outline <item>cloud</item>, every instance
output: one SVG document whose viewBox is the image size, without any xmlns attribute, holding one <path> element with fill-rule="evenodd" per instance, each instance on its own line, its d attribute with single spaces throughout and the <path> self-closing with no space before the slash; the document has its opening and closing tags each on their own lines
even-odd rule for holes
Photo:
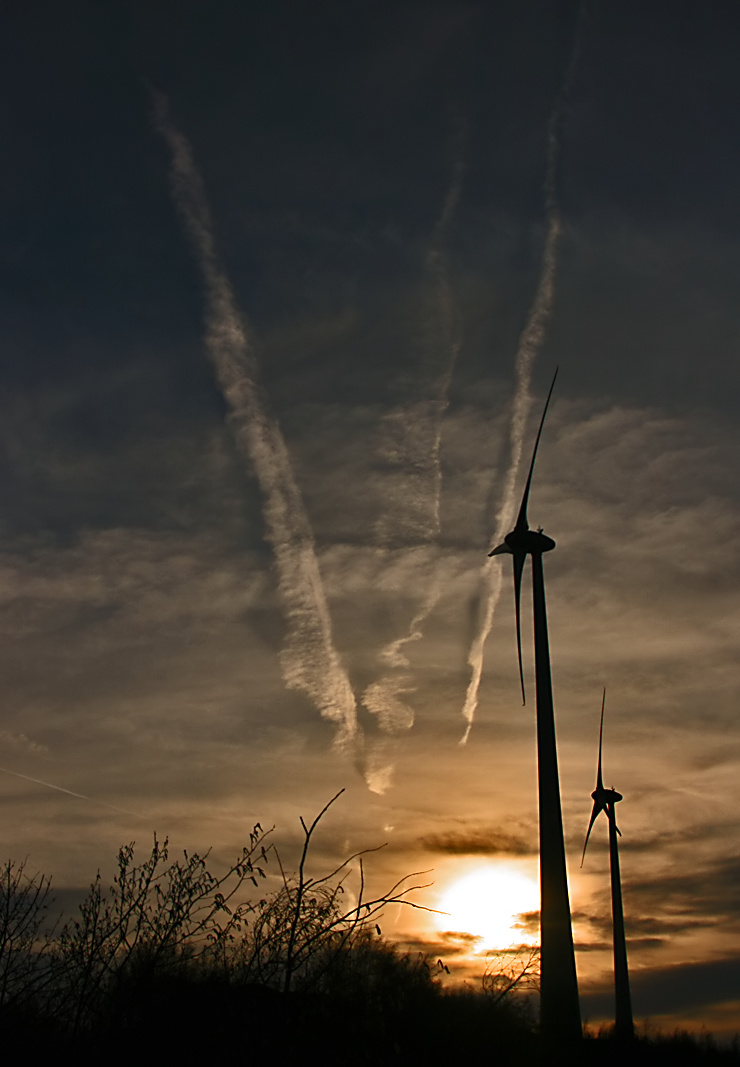
<svg viewBox="0 0 740 1067">
<path fill-rule="evenodd" d="M 466 931 L 440 931 L 440 937 L 443 942 L 457 942 L 463 945 L 474 945 L 480 942 L 482 939 L 481 935 L 476 935 Z"/>
<path fill-rule="evenodd" d="M 9 751 L 13 753 L 27 753 L 35 755 L 47 754 L 49 751 L 48 746 L 36 742 L 30 739 L 24 733 L 15 734 L 9 731 L 4 730 L 0 730 L 0 749 L 6 753 Z"/>
<path fill-rule="evenodd" d="M 538 934 L 540 927 L 540 910 L 520 913 L 515 916 L 517 920 L 513 926 L 514 929 L 521 930 L 529 934 Z"/>
<path fill-rule="evenodd" d="M 625 917 L 629 944 L 639 946 L 667 944 L 672 937 L 689 931 L 715 927 L 716 919 L 712 917 L 693 919 L 685 914 L 661 915 L 657 916 L 642 914 L 642 901 L 637 905 L 638 896 L 630 898 L 629 914 Z M 597 895 L 590 907 L 571 911 L 574 923 L 588 923 L 591 929 L 600 935 L 601 939 L 593 948 L 611 946 L 613 929 L 611 914 L 611 900 L 610 889 L 606 888 Z"/>
<path fill-rule="evenodd" d="M 635 1016 L 668 1015 L 707 1005 L 718 1004 L 740 1000 L 740 957 L 727 957 L 700 962 L 688 962 L 667 966 L 631 970 L 630 981 Z M 583 989 L 581 997 L 584 1014 L 607 1013 L 613 1011 L 613 992 L 605 982 L 602 990 Z"/>
<path fill-rule="evenodd" d="M 681 848 L 696 843 L 711 841 L 720 841 L 727 835 L 729 828 L 727 821 L 713 823 L 699 822 L 692 825 L 671 829 L 643 832 L 620 840 L 620 852 L 631 853 L 654 853 L 659 849 L 665 850 L 677 846 Z M 665 799 L 667 803 L 669 791 L 656 788 L 651 799 L 656 799 L 655 794 L 666 793 Z M 704 769 L 710 769 L 716 765 L 713 760 L 705 764 Z M 639 797 L 633 796 L 633 800 L 639 800 Z"/>
<path fill-rule="evenodd" d="M 210 535 L 129 528 L 116 528 L 105 530 L 81 530 L 73 544 L 65 546 L 40 538 L 24 538 L 7 544 L 0 556 L 0 631 L 18 640 L 61 631 L 73 626 L 96 626 L 98 636 L 125 622 L 151 626 L 200 621 L 205 627 L 210 619 L 227 617 L 233 619 L 271 599 L 270 583 L 257 553 L 229 554 L 225 544 Z"/>
<path fill-rule="evenodd" d="M 498 855 L 502 854 L 519 855 L 533 855 L 537 853 L 537 849 L 522 838 L 496 829 L 480 829 L 473 831 L 452 831 L 426 835 L 420 839 L 419 844 L 425 851 L 454 855 Z"/>
<path fill-rule="evenodd" d="M 452 959 L 458 958 L 465 961 L 468 955 L 483 938 L 463 932 L 449 931 L 440 933 L 437 938 L 415 938 L 403 937 L 400 943 L 406 951 L 420 954 L 425 957 Z"/>
<path fill-rule="evenodd" d="M 640 901 L 641 911 L 659 915 L 664 913 L 685 919 L 687 925 L 693 921 L 711 920 L 716 923 L 729 920 L 740 921 L 740 902 L 737 898 L 737 886 L 740 879 L 740 856 L 731 855 L 706 862 L 697 867 L 685 867 L 679 872 L 631 880 L 627 887 L 630 895 Z"/>
</svg>

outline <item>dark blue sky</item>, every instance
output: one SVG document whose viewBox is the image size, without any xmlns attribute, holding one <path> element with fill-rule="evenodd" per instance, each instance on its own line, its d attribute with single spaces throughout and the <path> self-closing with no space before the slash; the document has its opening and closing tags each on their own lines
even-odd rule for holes
<svg viewBox="0 0 740 1067">
<path fill-rule="evenodd" d="M 196 277 L 184 254 L 163 178 L 167 162 L 149 121 L 149 83 L 168 93 L 175 116 L 195 145 L 212 202 L 222 252 L 256 329 L 264 335 L 318 311 L 332 313 L 351 301 L 398 339 L 395 345 L 385 336 L 373 360 L 399 360 L 396 294 L 413 288 L 422 251 L 444 199 L 459 124 L 466 128 L 464 196 L 450 243 L 454 269 L 486 277 L 492 291 L 488 306 L 472 308 L 462 368 L 505 367 L 526 311 L 527 285 L 538 269 L 545 129 L 570 48 L 576 4 L 533 3 L 341 4 L 177 4 L 42 4 L 13 11 L 4 49 L 3 300 L 9 374 L 21 382 L 101 368 L 101 360 L 130 359 L 131 348 L 176 348 L 180 367 L 185 352 L 198 364 L 194 338 L 200 327 Z M 680 403 L 685 391 L 719 405 L 725 397 L 737 322 L 726 313 L 738 272 L 728 244 L 737 235 L 740 160 L 734 128 L 740 83 L 735 57 L 739 15 L 731 4 L 651 3 L 588 5 L 571 109 L 565 117 L 558 187 L 566 220 L 587 248 L 564 249 L 562 304 L 552 357 L 573 365 L 572 388 L 601 390 L 606 361 L 610 392 Z M 636 387 L 631 349 L 652 349 Z M 603 290 L 619 294 L 623 315 L 604 307 Z M 691 352 L 701 344 L 703 373 L 690 373 Z M 679 325 L 663 339 L 645 307 L 663 328 L 668 315 Z M 348 373 L 368 387 L 367 375 L 354 365 Z M 280 355 L 265 369 L 279 376 Z M 352 389 L 337 370 L 336 388 Z"/>
</svg>

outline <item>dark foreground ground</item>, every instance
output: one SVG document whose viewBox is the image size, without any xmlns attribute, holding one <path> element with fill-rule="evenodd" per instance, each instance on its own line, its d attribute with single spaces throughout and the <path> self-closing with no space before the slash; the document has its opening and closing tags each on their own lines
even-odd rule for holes
<svg viewBox="0 0 740 1067">
<path fill-rule="evenodd" d="M 225 981 L 167 978 L 121 985 L 100 1003 L 94 1016 L 75 1026 L 74 1019 L 33 1010 L 6 1013 L 0 1021 L 0 1044 L 6 1060 L 30 1064 L 60 1060 L 77 1064 L 138 1064 L 282 1063 L 334 1065 L 404 1065 L 470 1062 L 496 1065 L 559 1064 L 586 1065 L 740 1064 L 739 1050 L 717 1048 L 710 1038 L 693 1039 L 683 1034 L 639 1039 L 627 1047 L 603 1036 L 587 1038 L 578 1049 L 541 1049 L 536 1023 L 524 1004 L 513 997 L 498 1004 L 481 992 L 444 993 L 435 983 L 400 973 L 357 985 L 350 980 L 323 991 L 284 994 L 256 984 L 239 987 Z"/>
</svg>

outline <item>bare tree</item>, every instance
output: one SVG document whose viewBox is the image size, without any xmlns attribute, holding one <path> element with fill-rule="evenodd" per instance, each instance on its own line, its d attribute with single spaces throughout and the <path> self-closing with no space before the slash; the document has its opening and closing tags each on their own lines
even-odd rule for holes
<svg viewBox="0 0 740 1067">
<path fill-rule="evenodd" d="M 540 946 L 521 945 L 503 952 L 489 954 L 489 961 L 481 978 L 482 989 L 488 998 L 495 1004 L 499 1004 L 506 998 L 515 993 L 539 992 L 540 974 Z"/>
<path fill-rule="evenodd" d="M 244 896 L 245 884 L 259 885 L 258 879 L 264 878 L 268 851 L 264 844 L 267 835 L 257 823 L 241 855 L 220 878 L 211 873 L 207 865 L 208 855 L 183 853 L 183 859 L 168 863 L 168 841 L 159 842 L 155 834 L 151 854 L 140 866 L 134 863 L 134 843 L 119 849 L 117 874 L 110 888 L 105 892 L 99 871 L 79 909 L 79 917 L 64 926 L 54 944 L 54 953 L 60 976 L 57 1009 L 70 1019 L 75 1033 L 97 1012 L 103 999 L 133 972 L 159 975 L 196 960 L 213 962 L 222 961 L 227 948 L 242 933 L 246 917 L 257 906 Z"/>
<path fill-rule="evenodd" d="M 25 861 L 17 864 L 8 859 L 0 870 L 0 1009 L 15 1009 L 23 1007 L 35 998 L 49 980 L 50 974 L 49 942 L 51 931 L 47 929 L 51 882 L 44 874 L 27 874 Z"/>
<path fill-rule="evenodd" d="M 307 863 L 313 835 L 323 817 L 345 790 L 341 790 L 324 807 L 309 826 L 300 818 L 304 837 L 297 874 L 287 877 L 276 849 L 275 853 L 282 877 L 282 887 L 268 898 L 261 901 L 252 914 L 249 928 L 240 946 L 240 969 L 245 977 L 288 993 L 299 977 L 302 987 L 317 982 L 336 956 L 356 938 L 376 925 L 378 915 L 390 904 L 400 903 L 421 910 L 432 911 L 408 899 L 408 895 L 431 884 L 410 884 L 410 880 L 428 872 L 415 872 L 403 877 L 382 894 L 371 898 L 366 897 L 364 857 L 384 846 L 361 850 L 348 857 L 328 874 L 315 878 L 307 876 Z M 347 879 L 356 860 L 359 873 L 359 886 L 355 904 L 344 907 Z"/>
</svg>

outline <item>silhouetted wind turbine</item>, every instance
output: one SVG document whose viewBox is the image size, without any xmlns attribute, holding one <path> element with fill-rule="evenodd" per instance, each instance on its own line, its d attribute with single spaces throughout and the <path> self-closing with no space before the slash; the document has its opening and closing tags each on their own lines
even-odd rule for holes
<svg viewBox="0 0 740 1067">
<path fill-rule="evenodd" d="M 520 609 L 522 576 L 527 555 L 532 557 L 535 663 L 537 711 L 541 908 L 541 1028 L 543 1039 L 547 1044 L 574 1042 L 582 1037 L 579 1000 L 569 901 L 558 770 L 542 555 L 555 548 L 555 542 L 540 530 L 533 531 L 528 528 L 527 506 L 538 445 L 557 374 L 556 370 L 540 422 L 526 484 L 515 527 L 489 555 L 508 553 L 513 555 L 518 656 L 523 702 L 525 698 L 521 645 Z"/>
<path fill-rule="evenodd" d="M 612 905 L 615 994 L 615 1036 L 624 1039 L 633 1039 L 634 1033 L 622 899 L 617 835 L 621 835 L 616 823 L 614 805 L 623 799 L 622 795 L 613 789 L 604 789 L 602 774 L 602 749 L 605 696 L 605 688 L 602 702 L 596 789 L 591 793 L 594 803 L 584 845 L 581 866 L 585 857 L 586 849 L 594 822 L 602 811 L 606 813 L 609 825 L 609 837 Z"/>
</svg>

